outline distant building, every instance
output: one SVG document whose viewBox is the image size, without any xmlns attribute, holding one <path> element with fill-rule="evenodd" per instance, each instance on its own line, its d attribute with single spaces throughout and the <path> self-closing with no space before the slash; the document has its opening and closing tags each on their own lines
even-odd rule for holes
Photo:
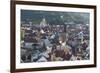
<svg viewBox="0 0 100 73">
<path fill-rule="evenodd" d="M 30 20 L 29 25 L 31 28 L 32 26 L 32 22 Z"/>
<path fill-rule="evenodd" d="M 44 27 L 49 25 L 44 17 L 40 23 L 40 27 Z"/>
</svg>

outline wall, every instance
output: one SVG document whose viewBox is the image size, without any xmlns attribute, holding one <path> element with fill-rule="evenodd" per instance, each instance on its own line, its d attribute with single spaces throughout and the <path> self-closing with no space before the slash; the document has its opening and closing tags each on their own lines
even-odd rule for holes
<svg viewBox="0 0 100 73">
<path fill-rule="evenodd" d="M 0 73 L 10 73 L 10 0 L 0 0 Z M 97 37 L 100 37 L 99 30 L 100 32 L 100 24 L 99 26 L 100 22 L 99 20 L 100 18 L 100 1 L 98 0 L 33 0 L 36 1 L 40 1 L 51 2 L 62 3 L 66 3 L 81 4 L 87 4 L 92 5 L 90 4 L 95 5 L 97 5 L 97 35 L 98 33 Z M 99 60 L 100 62 L 100 56 L 99 58 L 100 52 L 99 54 L 100 50 L 99 47 L 100 49 L 99 42 L 100 38 L 98 38 L 97 43 L 97 68 L 91 68 L 77 69 L 61 70 L 47 71 L 35 72 L 33 73 L 47 73 L 47 72 L 50 73 L 54 73 L 56 72 L 61 73 L 59 72 L 66 73 L 96 73 L 100 72 L 100 64 Z M 31 73 L 32 73 L 34 72 L 30 72 Z"/>
</svg>

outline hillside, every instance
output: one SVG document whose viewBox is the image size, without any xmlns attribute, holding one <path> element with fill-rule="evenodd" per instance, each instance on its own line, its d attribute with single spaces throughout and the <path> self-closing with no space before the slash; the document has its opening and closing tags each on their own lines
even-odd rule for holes
<svg viewBox="0 0 100 73">
<path fill-rule="evenodd" d="M 34 25 L 35 24 L 39 24 L 42 19 L 43 18 L 47 19 L 46 20 L 50 25 L 54 24 L 58 24 L 59 22 L 59 24 L 70 23 L 71 22 L 77 24 L 77 23 L 80 24 L 89 24 L 89 13 L 84 13 L 80 12 L 82 13 L 78 12 L 63 12 L 49 11 L 42 11 L 28 10 L 21 10 L 21 21 L 26 21 L 27 22 L 32 21 Z"/>
</svg>

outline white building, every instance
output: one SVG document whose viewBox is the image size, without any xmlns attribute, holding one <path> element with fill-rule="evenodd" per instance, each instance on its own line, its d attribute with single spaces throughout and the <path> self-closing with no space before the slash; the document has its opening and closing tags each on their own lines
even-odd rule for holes
<svg viewBox="0 0 100 73">
<path fill-rule="evenodd" d="M 44 17 L 40 23 L 40 27 L 44 27 L 50 25 L 48 24 L 47 23 L 47 22 L 45 18 Z"/>
</svg>

